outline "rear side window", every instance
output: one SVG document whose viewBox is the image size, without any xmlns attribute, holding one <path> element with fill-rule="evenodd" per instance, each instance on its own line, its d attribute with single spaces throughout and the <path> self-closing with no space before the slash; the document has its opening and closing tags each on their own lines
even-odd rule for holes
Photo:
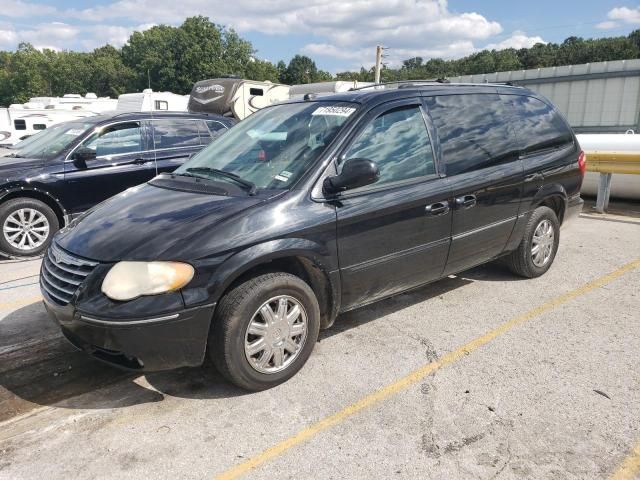
<svg viewBox="0 0 640 480">
<path fill-rule="evenodd" d="M 509 162 L 518 159 L 518 148 L 514 134 L 509 125 L 511 113 L 506 102 L 496 94 L 462 94 L 430 97 L 426 99 L 430 113 L 438 133 L 447 175 L 455 175 Z"/>
<path fill-rule="evenodd" d="M 206 127 L 210 134 L 211 138 L 215 139 L 227 131 L 227 127 L 218 121 L 208 120 L 206 123 Z M 208 139 L 202 144 L 208 144 L 212 139 Z"/>
<path fill-rule="evenodd" d="M 155 149 L 175 148 L 196 146 L 200 145 L 198 122 L 193 120 L 173 119 L 157 119 L 152 121 L 153 137 Z"/>
<path fill-rule="evenodd" d="M 342 157 L 345 160 L 352 158 L 365 158 L 376 163 L 380 171 L 380 177 L 376 185 L 389 183 L 435 174 L 435 168 L 433 154 L 422 112 L 419 106 L 409 106 L 395 109 L 384 113 L 377 117 L 361 132 Z"/>
<path fill-rule="evenodd" d="M 552 107 L 538 99 L 527 96 L 508 96 L 508 101 L 512 104 L 515 111 L 513 126 L 523 152 L 525 154 L 569 144 L 573 143 L 573 137 L 566 123 Z"/>
<path fill-rule="evenodd" d="M 26 130 L 26 121 L 22 119 L 17 119 L 15 120 L 14 121 L 14 126 L 16 130 Z"/>
</svg>

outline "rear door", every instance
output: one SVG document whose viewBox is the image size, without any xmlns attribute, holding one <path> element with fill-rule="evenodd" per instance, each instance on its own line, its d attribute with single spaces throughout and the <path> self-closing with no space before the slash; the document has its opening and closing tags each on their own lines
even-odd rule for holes
<svg viewBox="0 0 640 480">
<path fill-rule="evenodd" d="M 451 186 L 453 196 L 452 241 L 445 274 L 454 273 L 484 262 L 499 255 L 504 249 L 516 222 L 523 186 L 523 169 L 516 139 L 510 125 L 512 113 L 507 102 L 497 94 L 479 93 L 435 96 L 425 100 L 437 131 L 444 163 L 444 170 Z"/>
<path fill-rule="evenodd" d="M 336 202 L 338 249 L 342 283 L 342 308 L 349 309 L 438 278 L 443 271 L 450 240 L 451 215 L 448 205 L 449 190 L 446 179 L 440 178 L 420 99 L 409 99 L 385 104 L 370 113 L 339 156 L 338 169 L 348 158 L 366 158 L 376 163 L 381 171 L 377 183 L 342 193 Z"/>
<path fill-rule="evenodd" d="M 561 185 L 569 194 L 579 191 L 582 180 L 582 176 L 577 168 L 567 169 L 567 165 L 576 161 L 577 146 L 569 127 L 553 107 L 539 99 L 525 95 L 519 96 L 514 95 L 506 97 L 513 107 L 514 111 L 514 118 L 512 123 L 521 148 L 521 157 L 523 164 L 525 181 L 522 202 L 521 213 L 529 210 L 535 197 L 542 193 L 541 189 Z"/>
<path fill-rule="evenodd" d="M 158 173 L 171 172 L 184 163 L 190 156 L 199 151 L 211 141 L 211 136 L 207 127 L 203 120 L 188 118 L 156 118 L 151 121 L 152 142 L 155 150 L 155 156 Z"/>
<path fill-rule="evenodd" d="M 148 149 L 147 140 L 140 121 L 123 121 L 99 127 L 72 151 L 65 163 L 65 190 L 62 202 L 71 213 L 81 212 L 106 199 L 125 190 L 130 187 L 144 183 L 156 175 L 153 153 Z M 95 158 L 80 162 L 76 157 L 79 151 L 95 152 Z"/>
</svg>

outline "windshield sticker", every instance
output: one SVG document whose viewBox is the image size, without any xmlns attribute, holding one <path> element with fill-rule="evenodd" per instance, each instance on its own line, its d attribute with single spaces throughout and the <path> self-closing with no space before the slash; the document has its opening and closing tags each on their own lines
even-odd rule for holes
<svg viewBox="0 0 640 480">
<path fill-rule="evenodd" d="M 337 106 L 322 106 L 317 109 L 311 114 L 312 116 L 323 115 L 333 116 L 348 117 L 357 109 L 355 107 Z"/>
<path fill-rule="evenodd" d="M 72 135 L 77 136 L 83 133 L 84 130 L 80 129 L 71 129 L 65 132 L 66 135 Z"/>
<path fill-rule="evenodd" d="M 275 179 L 283 182 L 287 182 L 288 180 L 288 178 L 279 174 L 274 177 Z"/>
<path fill-rule="evenodd" d="M 287 178 L 291 177 L 292 173 L 287 171 L 283 171 L 278 175 Z"/>
</svg>

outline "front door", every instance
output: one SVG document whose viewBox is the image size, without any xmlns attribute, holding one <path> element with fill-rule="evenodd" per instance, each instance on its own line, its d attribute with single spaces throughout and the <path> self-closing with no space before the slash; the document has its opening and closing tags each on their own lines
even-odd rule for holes
<svg viewBox="0 0 640 480">
<path fill-rule="evenodd" d="M 130 187 L 144 183 L 157 175 L 152 152 L 148 151 L 142 130 L 140 121 L 127 121 L 100 127 L 74 150 L 65 163 L 65 180 L 66 186 L 62 202 L 70 213 L 82 212 Z"/>
<path fill-rule="evenodd" d="M 339 158 L 338 171 L 348 158 L 366 158 L 376 163 L 380 171 L 380 179 L 371 185 L 343 192 L 336 201 L 338 249 L 342 283 L 342 307 L 345 311 L 438 278 L 443 270 L 450 242 L 451 214 L 448 203 L 449 189 L 446 180 L 439 176 L 423 110 L 419 98 L 385 104 L 370 113 Z"/>
<path fill-rule="evenodd" d="M 438 134 L 445 171 L 450 184 L 453 196 L 452 242 L 445 274 L 455 273 L 487 261 L 499 255 L 504 249 L 515 224 L 519 209 L 524 177 L 517 141 L 511 128 L 512 112 L 506 100 L 497 94 L 461 94 L 427 97 L 425 101 Z"/>
</svg>

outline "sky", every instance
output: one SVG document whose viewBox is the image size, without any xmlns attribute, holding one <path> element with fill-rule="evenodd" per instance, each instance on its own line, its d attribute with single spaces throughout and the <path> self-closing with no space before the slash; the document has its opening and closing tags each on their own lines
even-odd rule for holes
<svg viewBox="0 0 640 480">
<path fill-rule="evenodd" d="M 205 15 L 215 22 L 235 29 L 255 46 L 257 58 L 276 62 L 281 59 L 287 61 L 296 54 L 305 54 L 313 58 L 319 67 L 332 73 L 371 66 L 375 60 L 375 46 L 380 44 L 386 47 L 384 61 L 391 67 L 398 66 L 403 59 L 419 56 L 426 58 L 458 58 L 485 48 L 529 47 L 538 42 L 560 42 L 571 35 L 592 38 L 627 34 L 640 26 L 640 4 L 621 0 L 539 0 L 526 2 L 515 0 L 344 0 L 340 1 L 318 0 L 291 1 L 286 0 L 100 0 L 89 2 L 78 0 L 0 0 L 0 49 L 14 50 L 20 42 L 29 42 L 38 48 L 65 49 L 87 51 L 107 43 L 121 47 L 133 30 L 143 30 L 159 24 L 179 25 L 187 16 Z"/>
</svg>

